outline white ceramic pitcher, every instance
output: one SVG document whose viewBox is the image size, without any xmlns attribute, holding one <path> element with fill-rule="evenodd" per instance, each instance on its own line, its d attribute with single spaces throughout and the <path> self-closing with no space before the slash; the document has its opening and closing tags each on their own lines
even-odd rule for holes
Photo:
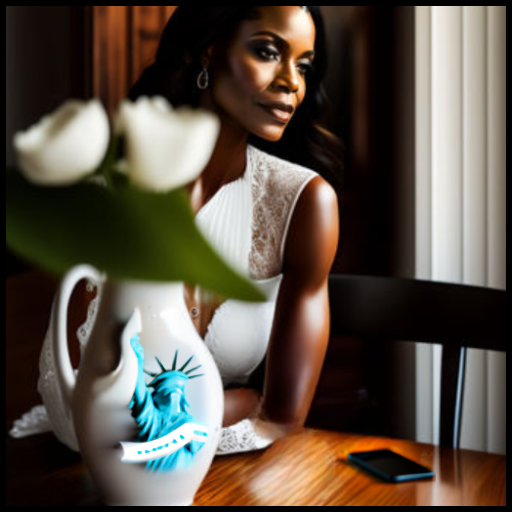
<svg viewBox="0 0 512 512">
<path fill-rule="evenodd" d="M 53 411 L 43 396 L 52 424 L 58 412 L 61 438 L 70 446 L 76 440 L 82 457 L 108 505 L 190 505 L 212 462 L 218 444 L 223 415 L 224 400 L 222 381 L 213 358 L 195 329 L 185 306 L 183 282 L 161 283 L 134 281 L 112 282 L 90 265 L 80 265 L 70 270 L 62 280 L 53 305 L 52 318 L 54 325 L 53 348 L 55 364 L 55 380 L 62 390 L 60 404 L 53 399 Z M 92 331 L 80 363 L 78 375 L 72 368 L 67 347 L 67 310 L 70 297 L 77 283 L 84 278 L 102 285 L 101 299 Z M 141 441 L 144 426 L 165 433 L 146 442 Z M 150 467 L 149 461 L 163 461 L 162 453 L 173 463 L 161 468 Z M 165 385 L 158 396 L 147 385 L 158 380 Z M 142 401 L 145 408 L 139 416 Z M 59 405 L 64 411 L 54 411 Z M 137 356 L 136 346 L 141 347 Z M 169 431 L 176 424 L 179 428 Z M 145 372 L 142 379 L 142 365 Z"/>
</svg>

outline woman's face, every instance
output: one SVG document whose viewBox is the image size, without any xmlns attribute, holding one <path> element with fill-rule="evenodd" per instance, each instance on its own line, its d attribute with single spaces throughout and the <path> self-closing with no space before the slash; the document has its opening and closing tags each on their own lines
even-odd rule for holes
<svg viewBox="0 0 512 512">
<path fill-rule="evenodd" d="M 287 125 L 304 99 L 306 92 L 306 73 L 314 58 L 315 26 L 311 15 L 297 6 L 265 6 L 259 8 L 261 15 L 260 20 L 246 20 L 242 22 L 232 41 L 226 50 L 226 55 L 213 64 L 212 98 L 218 114 L 260 138 L 271 141 L 278 141 L 282 136 Z M 260 105 L 274 102 L 283 103 L 294 110 L 289 114 L 281 110 L 272 112 Z M 267 34 L 257 34 L 265 30 Z"/>
</svg>

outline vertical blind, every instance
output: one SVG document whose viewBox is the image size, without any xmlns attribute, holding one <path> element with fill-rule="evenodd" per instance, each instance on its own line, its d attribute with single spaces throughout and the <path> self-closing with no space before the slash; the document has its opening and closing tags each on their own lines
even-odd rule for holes
<svg viewBox="0 0 512 512">
<path fill-rule="evenodd" d="M 506 289 L 506 6 L 415 6 L 416 175 L 416 278 Z M 468 349 L 460 448 L 506 454 L 506 354 Z M 416 345 L 416 432 L 418 441 L 439 444 L 440 369 L 441 346 Z"/>
</svg>

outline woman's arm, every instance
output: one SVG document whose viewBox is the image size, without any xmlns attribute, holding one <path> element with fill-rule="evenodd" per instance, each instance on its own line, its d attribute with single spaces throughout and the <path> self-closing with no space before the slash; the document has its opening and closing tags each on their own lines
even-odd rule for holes
<svg viewBox="0 0 512 512">
<path fill-rule="evenodd" d="M 304 426 L 318 383 L 328 343 L 330 327 L 330 316 L 328 296 L 328 278 L 337 250 L 339 235 L 338 200 L 333 188 L 321 177 L 316 177 L 306 186 L 297 203 L 290 225 L 284 253 L 283 270 L 284 274 L 276 304 L 276 310 L 267 354 L 266 371 L 262 401 L 262 408 L 258 419 L 277 425 L 285 432 L 293 431 Z"/>
<path fill-rule="evenodd" d="M 244 410 L 242 390 L 225 390 L 226 403 L 225 426 L 234 420 L 239 422 L 222 429 L 217 455 L 264 449 L 278 439 L 300 429 L 304 425 L 316 390 L 328 343 L 330 323 L 328 295 L 328 278 L 338 244 L 339 228 L 337 196 L 331 186 L 319 177 L 312 180 L 306 187 L 297 203 L 290 227 L 285 250 L 283 276 L 277 301 L 272 331 L 266 358 L 263 396 L 254 410 L 259 410 L 256 416 L 248 415 Z M 251 390 L 255 398 L 259 398 L 259 392 Z M 235 416 L 229 417 L 234 410 Z"/>
</svg>

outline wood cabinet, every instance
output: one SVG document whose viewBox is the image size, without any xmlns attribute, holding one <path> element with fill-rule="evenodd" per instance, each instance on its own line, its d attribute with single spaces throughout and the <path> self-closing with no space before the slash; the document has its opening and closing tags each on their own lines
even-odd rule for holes
<svg viewBox="0 0 512 512">
<path fill-rule="evenodd" d="M 162 31 L 177 6 L 78 6 L 73 8 L 72 19 L 74 46 L 72 94 L 78 97 L 96 97 L 100 99 L 110 115 L 115 111 L 120 100 L 125 98 L 131 86 L 145 69 L 154 59 Z"/>
</svg>

